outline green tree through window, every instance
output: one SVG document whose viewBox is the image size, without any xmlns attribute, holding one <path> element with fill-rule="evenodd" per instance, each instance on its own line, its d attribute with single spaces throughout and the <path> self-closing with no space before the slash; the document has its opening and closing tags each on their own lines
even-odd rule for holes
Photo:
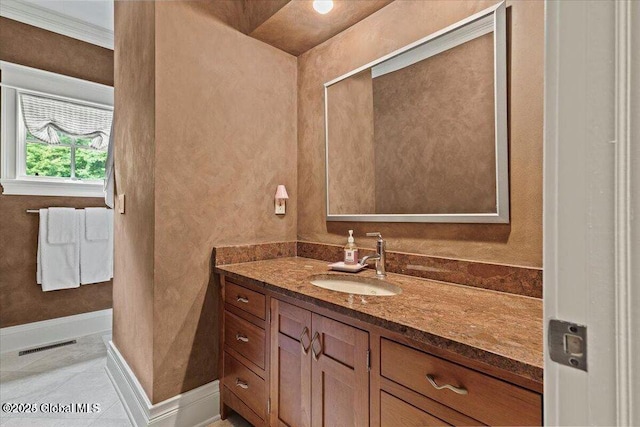
<svg viewBox="0 0 640 427">
<path fill-rule="evenodd" d="M 33 176 L 54 177 L 71 177 L 71 148 L 62 146 L 51 145 L 35 143 L 28 143 L 26 147 L 26 167 L 27 175 Z"/>
<path fill-rule="evenodd" d="M 73 178 L 88 180 L 99 180 L 104 178 L 107 152 L 90 148 L 90 139 L 76 138 L 59 132 L 60 145 L 51 145 L 40 142 L 32 134 L 27 134 L 26 155 L 26 173 L 30 176 Z"/>
<path fill-rule="evenodd" d="M 104 179 L 105 175 L 105 168 L 107 153 L 103 151 L 83 149 L 76 149 L 75 163 L 76 167 L 75 172 L 76 177 L 82 179 Z"/>
</svg>

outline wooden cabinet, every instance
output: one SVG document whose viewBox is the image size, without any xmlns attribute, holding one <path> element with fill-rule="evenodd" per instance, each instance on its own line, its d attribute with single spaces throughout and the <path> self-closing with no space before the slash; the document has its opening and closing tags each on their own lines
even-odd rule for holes
<svg viewBox="0 0 640 427">
<path fill-rule="evenodd" d="M 348 426 L 361 427 L 369 426 L 369 372 L 368 368 L 369 352 L 369 333 L 317 314 L 313 312 L 312 319 L 313 336 L 311 345 L 312 363 L 311 375 L 312 403 L 312 427 Z"/>
<path fill-rule="evenodd" d="M 269 409 L 268 393 L 268 366 L 269 360 L 267 350 L 268 323 L 266 316 L 266 295 L 223 279 L 223 297 L 221 339 L 221 416 L 226 417 L 228 407 L 236 411 L 255 426 L 268 426 Z"/>
<path fill-rule="evenodd" d="M 271 426 L 294 426 L 307 427 L 311 426 L 311 356 L 310 350 L 311 340 L 312 316 L 310 311 L 277 300 L 272 298 L 271 303 L 272 320 L 271 325 L 271 381 L 272 411 Z"/>
<path fill-rule="evenodd" d="M 272 426 L 369 426 L 369 374 L 367 365 L 369 346 L 367 332 L 278 300 L 272 299 L 271 307 L 272 317 L 271 393 L 272 397 Z"/>
<path fill-rule="evenodd" d="M 223 379 L 225 386 L 235 395 L 254 413 L 262 420 L 266 420 L 267 416 L 267 393 L 265 380 L 248 368 L 237 359 L 233 357 L 225 357 L 224 368 L 225 375 Z"/>
<path fill-rule="evenodd" d="M 240 317 L 229 312 L 225 312 L 224 317 L 226 344 L 226 351 L 241 355 L 261 369 L 265 370 L 266 356 L 265 329 L 255 325 Z"/>
<path fill-rule="evenodd" d="M 464 365 L 468 360 L 454 357 L 455 362 L 442 357 L 442 352 L 424 343 L 414 342 L 400 335 L 288 296 L 280 296 L 242 281 L 228 280 L 223 276 L 221 280 L 223 285 L 221 341 L 222 349 L 221 373 L 222 415 L 224 419 L 228 409 L 233 409 L 255 426 L 292 427 L 351 426 L 357 427 L 515 425 L 542 425 L 542 396 L 539 390 L 528 389 L 511 383 L 513 377 L 496 376 L 496 369 L 481 373 L 479 364 L 469 361 L 470 368 Z"/>
<path fill-rule="evenodd" d="M 381 342 L 381 354 L 380 373 L 382 377 L 468 416 L 486 425 L 528 425 L 541 425 L 541 396 L 533 392 L 418 350 L 382 337 Z"/>
<path fill-rule="evenodd" d="M 463 426 L 476 426 L 484 424 L 451 408 L 439 403 L 394 382 L 380 377 L 380 387 L 373 391 L 379 398 L 379 412 L 375 413 L 372 425 L 379 425 L 383 427 L 393 427 L 397 425 L 403 425 L 411 426 L 412 424 L 430 426 L 440 425 Z M 402 424 L 393 420 L 402 420 Z"/>
<path fill-rule="evenodd" d="M 421 427 L 444 426 L 452 425 L 436 417 L 431 415 L 388 393 L 381 391 L 381 426 L 386 427 L 394 427 L 398 426 L 411 427 Z"/>
<path fill-rule="evenodd" d="M 224 298 L 225 304 L 235 307 L 260 319 L 265 320 L 266 312 L 266 295 L 239 285 L 227 280 L 225 286 Z"/>
</svg>

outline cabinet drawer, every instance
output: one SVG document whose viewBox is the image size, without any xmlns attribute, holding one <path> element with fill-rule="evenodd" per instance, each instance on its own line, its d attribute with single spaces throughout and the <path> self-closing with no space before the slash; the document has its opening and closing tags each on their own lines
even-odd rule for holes
<svg viewBox="0 0 640 427">
<path fill-rule="evenodd" d="M 227 279 L 225 283 L 225 302 L 241 309 L 263 320 L 266 318 L 266 299 L 265 295 L 259 293 L 248 289 L 231 282 Z"/>
<path fill-rule="evenodd" d="M 381 394 L 381 427 L 395 427 L 397 426 L 412 427 L 450 426 L 446 423 L 438 418 L 431 415 L 383 391 Z"/>
<path fill-rule="evenodd" d="M 225 346 L 233 349 L 262 369 L 265 369 L 265 331 L 257 326 L 225 310 L 224 320 L 225 336 Z"/>
<path fill-rule="evenodd" d="M 227 352 L 224 358 L 224 377 L 223 382 L 225 386 L 262 419 L 266 421 L 266 402 L 267 402 L 265 381 L 250 370 Z"/>
<path fill-rule="evenodd" d="M 442 359 L 383 338 L 381 342 L 381 375 L 395 382 L 457 410 L 483 423 L 491 425 L 542 425 L 542 404 L 540 395 Z M 438 389 L 428 381 L 427 375 L 431 376 L 438 386 L 449 385 L 466 390 L 467 394 L 459 394 L 447 388 Z"/>
</svg>

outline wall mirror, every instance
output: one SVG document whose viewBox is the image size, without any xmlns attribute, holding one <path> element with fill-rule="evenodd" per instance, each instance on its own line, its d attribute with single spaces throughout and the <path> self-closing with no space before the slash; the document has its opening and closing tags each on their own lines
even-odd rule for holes
<svg viewBox="0 0 640 427">
<path fill-rule="evenodd" d="M 325 105 L 327 221 L 490 223 L 508 223 L 509 219 L 506 60 L 506 22 L 505 3 L 501 3 L 324 84 Z"/>
</svg>

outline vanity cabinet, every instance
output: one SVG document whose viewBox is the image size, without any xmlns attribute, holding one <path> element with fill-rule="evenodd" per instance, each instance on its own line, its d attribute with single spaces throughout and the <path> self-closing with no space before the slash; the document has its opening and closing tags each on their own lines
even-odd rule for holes
<svg viewBox="0 0 640 427">
<path fill-rule="evenodd" d="M 271 407 L 274 421 L 272 425 L 279 426 L 281 425 L 307 427 L 311 426 L 311 355 L 310 350 L 312 334 L 311 329 L 312 316 L 310 311 L 272 299 L 271 304 L 272 321 L 271 326 L 271 394 L 273 398 Z"/>
<path fill-rule="evenodd" d="M 362 330 L 273 298 L 271 304 L 272 321 L 271 325 L 272 349 L 271 361 L 273 425 L 301 426 L 369 426 L 369 372 L 368 368 L 369 348 L 369 334 Z"/>
<path fill-rule="evenodd" d="M 416 406 L 424 408 L 424 415 L 434 415 L 433 425 L 460 424 L 509 425 L 540 425 L 542 413 L 541 408 L 541 396 L 536 393 L 396 342 L 383 337 L 381 341 L 380 369 L 381 383 L 381 425 L 386 425 L 385 420 L 394 418 L 393 414 L 418 414 L 395 400 L 401 396 L 413 395 Z M 439 403 L 453 410 L 448 412 L 441 411 Z M 400 386 L 388 387 L 393 383 Z M 452 411 L 460 411 L 458 415 Z M 440 420 L 441 424 L 435 421 Z"/>
<path fill-rule="evenodd" d="M 382 391 L 380 397 L 380 422 L 381 426 L 390 427 L 400 426 L 409 427 L 447 426 L 453 424 L 436 417 L 429 413 L 420 409 L 389 393 Z M 472 426 L 473 422 L 467 424 Z"/>
<path fill-rule="evenodd" d="M 226 407 L 232 408 L 255 426 L 268 426 L 269 403 L 268 374 L 268 327 L 266 295 L 227 280 L 222 289 L 222 299 L 221 358 L 221 386 L 222 416 L 226 417 Z"/>
<path fill-rule="evenodd" d="M 296 299 L 294 295 L 284 296 L 239 280 L 230 280 L 222 274 L 221 340 L 222 418 L 230 407 L 256 426 L 318 427 L 323 426 L 368 426 L 379 427 L 460 425 L 542 425 L 542 396 L 539 389 L 513 384 L 511 377 L 505 377 L 493 370 L 483 372 L 482 365 L 409 339 L 401 335 L 342 314 Z"/>
</svg>

